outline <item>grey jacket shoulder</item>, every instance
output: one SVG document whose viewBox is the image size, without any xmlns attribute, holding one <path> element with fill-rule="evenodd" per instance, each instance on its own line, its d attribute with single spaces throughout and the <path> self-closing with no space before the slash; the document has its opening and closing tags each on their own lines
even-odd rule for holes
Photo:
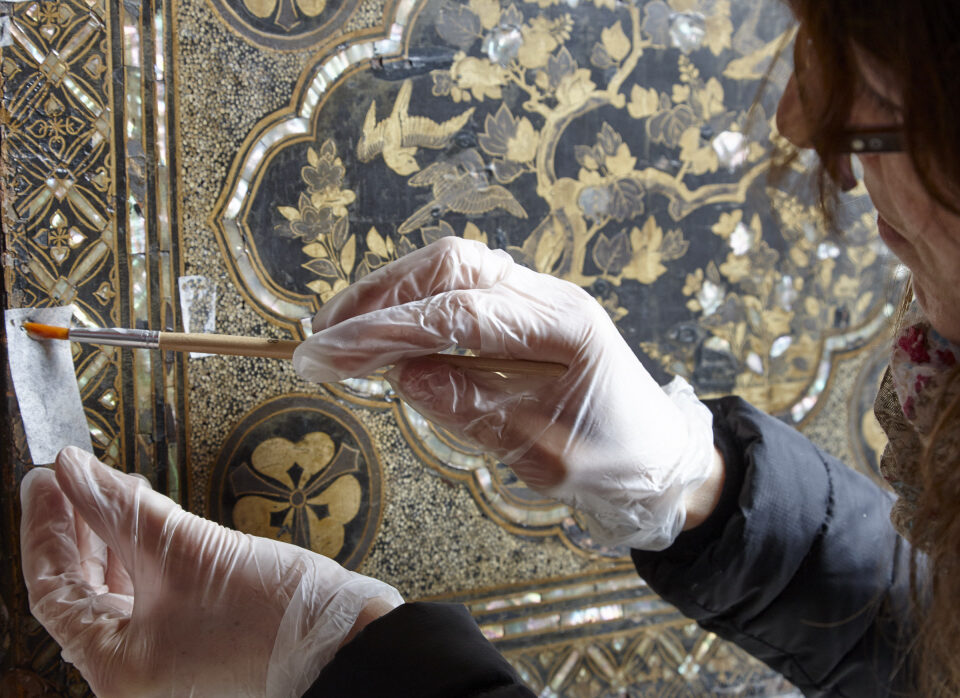
<svg viewBox="0 0 960 698">
<path fill-rule="evenodd" d="M 713 413 L 716 443 L 727 463 L 726 483 L 719 507 L 702 526 L 682 534 L 672 546 L 663 552 L 632 551 L 638 573 L 662 596 L 703 627 L 739 645 L 781 673 L 809 696 L 875 697 L 907 693 L 908 660 L 910 547 L 895 531 L 888 518 L 894 496 L 818 448 L 795 429 L 759 411 L 737 397 L 706 402 Z"/>
</svg>

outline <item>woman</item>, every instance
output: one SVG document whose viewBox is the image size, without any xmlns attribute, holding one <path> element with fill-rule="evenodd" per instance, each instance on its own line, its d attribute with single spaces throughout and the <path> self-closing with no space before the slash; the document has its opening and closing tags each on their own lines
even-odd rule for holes
<svg viewBox="0 0 960 698">
<path fill-rule="evenodd" d="M 701 404 L 682 381 L 656 387 L 600 307 L 576 286 L 514 266 L 507 256 L 469 242 L 445 239 L 370 275 L 325 305 L 314 321 L 315 333 L 294 358 L 301 376 L 325 382 L 395 363 L 388 377 L 401 395 L 429 418 L 476 441 L 510 465 L 532 487 L 580 508 L 600 540 L 631 545 L 638 570 L 654 588 L 705 627 L 744 646 L 811 695 L 960 695 L 958 524 L 958 379 L 950 364 L 960 357 L 960 127 L 957 123 L 960 8 L 947 0 L 836 2 L 797 0 L 796 70 L 777 112 L 780 129 L 796 146 L 817 148 L 833 180 L 852 185 L 848 155 L 865 129 L 882 130 L 881 148 L 904 147 L 905 151 L 862 154 L 865 183 L 879 211 L 881 236 L 912 272 L 920 316 L 903 326 L 878 405 L 892 442 L 883 463 L 900 499 L 821 452 L 798 433 L 733 397 Z M 181 511 L 131 477 L 111 472 L 87 456 L 71 450 L 61 455 L 56 473 L 32 471 L 24 482 L 23 565 L 34 612 L 98 690 L 120 694 L 131 685 L 167 694 L 180 692 L 295 695 L 311 684 L 306 695 L 530 695 L 461 609 L 435 604 L 403 604 L 390 590 L 344 574 L 321 556 L 227 531 Z M 484 354 L 557 361 L 570 366 L 559 380 L 469 374 L 419 357 L 455 343 Z M 225 652 L 234 604 L 251 609 L 236 620 L 261 629 L 263 644 Z M 175 652 L 180 601 L 205 633 L 187 633 L 196 663 Z M 202 674 L 210 651 L 224 669 L 214 680 Z M 335 621 L 323 615 L 329 599 L 338 599 Z M 914 550 L 898 530 L 930 556 Z"/>
</svg>

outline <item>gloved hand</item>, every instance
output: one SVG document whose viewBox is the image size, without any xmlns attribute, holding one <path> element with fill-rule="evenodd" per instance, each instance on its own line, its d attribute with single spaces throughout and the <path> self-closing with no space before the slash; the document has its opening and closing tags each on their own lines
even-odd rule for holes
<svg viewBox="0 0 960 698">
<path fill-rule="evenodd" d="M 378 616 L 403 602 L 396 590 L 381 582 L 346 570 L 330 559 L 295 546 L 234 531 L 188 513 L 166 497 L 151 490 L 145 480 L 113 470 L 78 448 L 68 447 L 59 454 L 55 470 L 36 468 L 26 474 L 21 485 L 22 508 L 21 537 L 24 574 L 32 612 L 63 649 L 63 659 L 76 665 L 97 696 L 301 696 L 347 636 L 364 606 L 375 609 Z"/>
<path fill-rule="evenodd" d="M 518 266 L 505 252 L 495 252 L 480 244 L 448 236 L 370 274 L 328 301 L 313 319 L 314 334 L 297 348 L 292 362 L 304 379 L 324 382 L 365 375 L 382 366 L 395 364 L 386 376 L 399 395 L 426 418 L 479 445 L 510 466 L 529 487 L 582 511 L 599 542 L 652 550 L 667 548 L 685 524 L 685 500 L 715 468 L 711 414 L 681 378 L 662 390 L 642 366 L 604 310 L 591 296 L 571 283 Z M 570 367 L 561 378 L 507 375 L 462 370 L 422 357 L 457 345 L 482 356 L 558 362 Z"/>
</svg>

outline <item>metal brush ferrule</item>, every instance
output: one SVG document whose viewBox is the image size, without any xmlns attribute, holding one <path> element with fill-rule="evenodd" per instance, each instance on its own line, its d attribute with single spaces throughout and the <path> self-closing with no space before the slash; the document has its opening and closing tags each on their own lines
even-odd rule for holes
<svg viewBox="0 0 960 698">
<path fill-rule="evenodd" d="M 102 328 L 94 329 L 73 328 L 69 329 L 69 339 L 72 341 L 133 348 L 143 348 L 154 349 L 159 348 L 159 332 L 155 330 L 115 328 Z"/>
</svg>

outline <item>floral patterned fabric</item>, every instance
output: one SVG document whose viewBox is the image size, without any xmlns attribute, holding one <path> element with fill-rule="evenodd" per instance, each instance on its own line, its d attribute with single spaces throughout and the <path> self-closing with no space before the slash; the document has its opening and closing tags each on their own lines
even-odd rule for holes
<svg viewBox="0 0 960 698">
<path fill-rule="evenodd" d="M 922 542 L 911 539 L 912 522 L 921 488 L 919 466 L 943 405 L 948 404 L 960 388 L 956 383 L 951 387 L 949 379 L 960 360 L 960 348 L 942 337 L 934 330 L 914 305 L 909 312 L 893 344 L 890 365 L 883 378 L 875 404 L 875 413 L 889 440 L 881 459 L 880 472 L 898 496 L 891 513 L 891 519 L 898 532 L 914 544 L 923 547 Z M 951 454 L 960 453 L 960 434 L 946 436 L 957 443 L 947 445 Z"/>
</svg>

